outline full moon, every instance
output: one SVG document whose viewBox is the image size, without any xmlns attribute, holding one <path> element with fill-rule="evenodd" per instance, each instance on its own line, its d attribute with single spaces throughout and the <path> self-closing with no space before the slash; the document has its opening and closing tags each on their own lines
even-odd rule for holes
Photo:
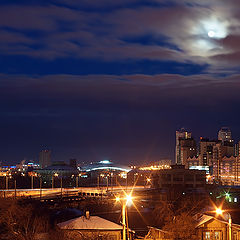
<svg viewBox="0 0 240 240">
<path fill-rule="evenodd" d="M 208 32 L 208 36 L 211 38 L 214 38 L 216 34 L 213 30 L 211 30 Z"/>
</svg>

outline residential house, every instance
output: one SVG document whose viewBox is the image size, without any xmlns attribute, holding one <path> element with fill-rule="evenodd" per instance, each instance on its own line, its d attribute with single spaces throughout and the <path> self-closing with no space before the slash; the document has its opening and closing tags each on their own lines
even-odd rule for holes
<svg viewBox="0 0 240 240">
<path fill-rule="evenodd" d="M 121 240 L 121 233 L 122 235 L 123 226 L 119 225 L 115 223 L 105 219 L 98 216 L 90 216 L 88 211 L 85 216 L 83 216 L 76 218 L 60 223 L 57 224 L 59 228 L 63 231 L 64 236 L 69 236 L 74 237 L 77 239 L 91 239 L 116 240 Z"/>
<path fill-rule="evenodd" d="M 224 220 L 221 220 L 213 216 L 211 216 L 203 214 L 199 214 L 195 216 L 197 224 L 196 225 L 196 231 L 197 239 L 202 240 L 230 240 L 229 238 L 229 225 L 228 221 Z M 174 239 L 170 238 L 168 232 L 162 230 L 157 228 L 151 227 L 149 227 L 149 231 L 147 235 L 146 235 L 144 239 L 147 240 L 172 240 Z M 240 225 L 236 224 L 231 224 L 231 232 L 232 238 L 231 240 L 240 240 Z"/>
</svg>

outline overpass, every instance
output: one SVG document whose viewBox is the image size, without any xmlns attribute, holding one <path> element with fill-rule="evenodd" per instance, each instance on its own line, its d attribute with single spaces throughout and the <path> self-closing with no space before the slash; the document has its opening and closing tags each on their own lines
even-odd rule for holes
<svg viewBox="0 0 240 240">
<path fill-rule="evenodd" d="M 102 197 L 116 194 L 115 195 L 123 193 L 123 191 L 128 192 L 130 192 L 133 187 L 134 186 L 125 186 L 121 187 L 117 186 L 112 186 L 114 187 L 88 187 L 68 188 L 38 189 L 17 189 L 1 190 L 1 192 L 0 196 L 4 198 L 29 198 L 44 199 L 48 199 L 55 198 L 59 196 L 63 197 L 71 197 L 75 196 L 88 197 Z M 143 190 L 147 187 L 141 186 L 135 186 L 134 188 L 134 192 Z"/>
</svg>

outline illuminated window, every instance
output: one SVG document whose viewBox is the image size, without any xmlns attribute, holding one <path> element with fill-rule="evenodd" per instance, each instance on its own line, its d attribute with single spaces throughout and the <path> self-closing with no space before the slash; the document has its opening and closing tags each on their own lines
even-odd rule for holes
<svg viewBox="0 0 240 240">
<path fill-rule="evenodd" d="M 234 202 L 237 202 L 237 198 L 234 198 Z"/>
<path fill-rule="evenodd" d="M 204 240 L 210 240 L 210 236 L 211 236 L 210 232 L 204 232 Z"/>
</svg>

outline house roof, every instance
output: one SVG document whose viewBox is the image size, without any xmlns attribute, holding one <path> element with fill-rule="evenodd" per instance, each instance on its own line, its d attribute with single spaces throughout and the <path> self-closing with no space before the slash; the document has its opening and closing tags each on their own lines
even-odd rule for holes
<svg viewBox="0 0 240 240">
<path fill-rule="evenodd" d="M 225 224 L 228 224 L 228 221 L 223 220 L 216 218 L 216 217 L 204 214 L 201 214 L 199 218 L 199 214 L 196 218 L 197 223 L 196 227 L 198 227 L 207 222 L 211 220 L 216 220 Z M 240 225 L 236 224 L 232 224 L 232 227 L 239 229 L 240 229 Z"/>
<path fill-rule="evenodd" d="M 88 220 L 85 216 L 80 217 L 76 218 L 57 224 L 61 229 L 84 230 L 122 230 L 123 228 L 122 226 L 110 221 L 100 217 L 96 216 L 90 216 Z"/>
<path fill-rule="evenodd" d="M 197 223 L 196 227 L 198 227 L 203 224 L 213 219 L 216 219 L 212 216 L 206 215 L 205 214 L 201 214 L 200 217 L 196 218 Z"/>
</svg>

